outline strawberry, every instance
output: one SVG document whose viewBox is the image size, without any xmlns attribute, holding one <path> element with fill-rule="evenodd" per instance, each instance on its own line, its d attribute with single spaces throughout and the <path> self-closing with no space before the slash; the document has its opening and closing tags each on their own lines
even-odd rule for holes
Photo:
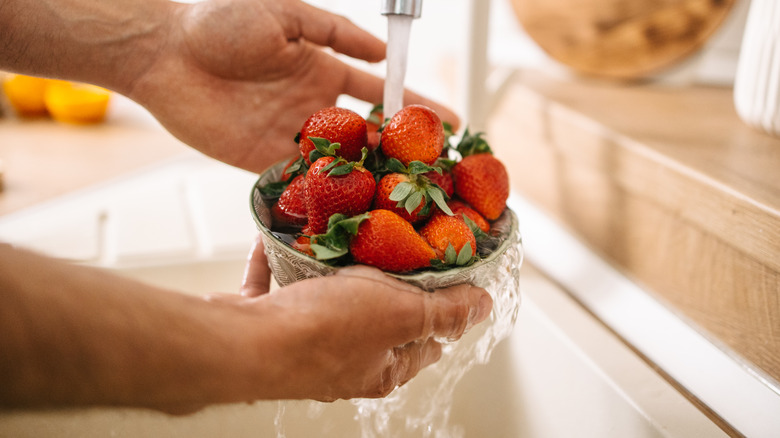
<svg viewBox="0 0 780 438">
<path fill-rule="evenodd" d="M 382 177 L 377 186 L 376 194 L 372 208 L 389 210 L 394 212 L 406 220 L 413 224 L 421 222 L 427 219 L 432 212 L 430 207 L 424 214 L 422 211 L 425 204 L 421 196 L 414 209 L 410 212 L 404 207 L 404 202 L 391 199 L 392 193 L 400 183 L 411 184 L 409 175 L 401 173 L 390 173 Z"/>
<path fill-rule="evenodd" d="M 496 220 L 505 209 L 509 193 L 509 178 L 505 167 L 501 161 L 495 158 L 490 147 L 480 133 L 472 134 L 466 129 L 456 149 L 463 158 L 453 166 L 452 171 L 455 187 L 455 194 L 464 200 L 488 220 Z"/>
<path fill-rule="evenodd" d="M 480 153 L 475 155 L 466 156 L 453 167 L 453 176 L 455 183 L 455 194 L 468 203 L 488 220 L 496 220 L 505 209 L 509 193 L 509 181 L 508 174 L 503 164 L 490 153 Z"/>
<path fill-rule="evenodd" d="M 462 217 L 458 216 L 450 216 L 437 211 L 420 230 L 420 234 L 435 250 L 437 258 L 447 264 L 465 265 L 471 262 L 476 254 L 476 239 L 473 233 Z"/>
<path fill-rule="evenodd" d="M 299 134 L 299 149 L 302 156 L 308 165 L 312 164 L 309 154 L 316 148 L 310 137 L 327 139 L 332 143 L 340 144 L 336 155 L 350 161 L 357 161 L 361 159 L 362 150 L 367 144 L 367 130 L 365 118 L 348 109 L 337 107 L 329 107 L 318 111 L 311 115 L 304 123 Z"/>
<path fill-rule="evenodd" d="M 431 173 L 438 175 L 439 169 L 428 166 L 418 161 L 413 161 L 407 168 L 396 158 L 391 158 L 386 161 L 385 166 L 391 172 L 383 176 L 379 181 L 373 207 L 375 209 L 386 209 L 394 212 L 413 224 L 419 223 L 427 219 L 434 210 L 434 203 L 448 214 L 451 213 L 445 202 L 450 197 L 439 187 L 433 184 L 429 178 L 423 175 Z"/>
<path fill-rule="evenodd" d="M 349 250 L 356 262 L 374 266 L 380 269 L 391 272 L 405 272 L 428 267 L 436 256 L 435 252 L 415 230 L 410 223 L 391 211 L 379 209 L 370 211 L 367 219 L 361 222 L 357 230 L 357 234 L 351 239 Z"/>
<path fill-rule="evenodd" d="M 422 174 L 427 178 L 433 183 L 437 185 L 442 188 L 448 197 L 452 197 L 454 193 L 454 184 L 451 172 L 450 170 L 442 168 L 442 172 L 441 174 L 436 171 L 430 171 Z"/>
<path fill-rule="evenodd" d="M 367 127 L 367 145 L 369 149 L 373 151 L 379 146 L 380 140 L 380 132 L 381 128 L 384 123 L 383 106 L 380 103 L 372 108 L 366 121 Z"/>
<path fill-rule="evenodd" d="M 406 167 L 413 161 L 418 161 L 431 166 L 442 153 L 445 140 L 445 134 L 441 120 L 432 109 L 422 105 L 409 105 L 396 113 L 389 121 L 383 130 L 381 136 L 381 150 L 387 157 L 399 159 Z"/>
<path fill-rule="evenodd" d="M 447 203 L 454 215 L 459 216 L 464 215 L 474 222 L 479 228 L 479 229 L 485 233 L 489 232 L 490 228 L 489 222 L 475 210 L 462 201 L 456 200 L 452 200 Z"/>
<path fill-rule="evenodd" d="M 311 229 L 306 225 L 301 232 L 301 233 L 291 245 L 295 249 L 301 252 L 310 256 L 314 256 L 313 250 L 311 248 Z"/>
<path fill-rule="evenodd" d="M 308 220 L 307 213 L 307 209 L 304 195 L 305 177 L 301 174 L 293 178 L 284 190 L 276 203 L 272 206 L 271 211 L 274 220 L 274 224 L 278 224 L 282 226 L 301 226 L 306 224 Z"/>
<path fill-rule="evenodd" d="M 372 203 L 376 187 L 376 182 L 372 174 L 362 166 L 362 162 L 348 162 L 342 158 L 338 158 L 331 156 L 324 156 L 315 161 L 306 173 L 304 192 L 311 231 L 316 234 L 327 232 L 329 218 L 336 213 L 340 213 L 351 216 L 367 211 Z"/>
<path fill-rule="evenodd" d="M 290 182 L 294 178 L 299 175 L 306 174 L 307 166 L 301 156 L 296 156 L 291 158 L 285 166 L 280 177 L 280 181 Z"/>
</svg>

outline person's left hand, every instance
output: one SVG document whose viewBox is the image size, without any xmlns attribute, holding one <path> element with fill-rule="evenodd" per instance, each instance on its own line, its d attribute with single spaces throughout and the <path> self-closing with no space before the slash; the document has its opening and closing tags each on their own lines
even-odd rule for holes
<svg viewBox="0 0 780 438">
<path fill-rule="evenodd" d="M 293 140 L 306 118 L 319 109 L 334 105 L 339 95 L 346 94 L 371 103 L 382 102 L 383 80 L 345 63 L 323 50 L 323 45 L 350 57 L 371 62 L 381 61 L 385 55 L 385 44 L 345 18 L 319 9 L 298 0 L 212 0 L 192 5 L 178 5 L 172 14 L 172 22 L 166 41 L 145 73 L 130 84 L 129 97 L 145 106 L 171 133 L 189 145 L 208 155 L 230 164 L 258 173 L 277 161 L 292 156 L 297 150 Z M 405 103 L 423 103 L 437 110 L 441 118 L 457 127 L 457 117 L 448 109 L 407 91 Z"/>
<path fill-rule="evenodd" d="M 268 294 L 269 272 L 260 240 L 251 253 L 241 295 L 217 294 L 208 297 L 209 301 L 230 305 L 255 319 L 241 332 L 261 354 L 257 362 L 257 377 L 250 380 L 257 390 L 254 398 L 295 399 L 308 398 L 323 401 L 361 397 L 383 397 L 412 378 L 423 368 L 437 361 L 441 356 L 441 345 L 436 339 L 457 340 L 472 326 L 486 319 L 492 308 L 492 299 L 484 289 L 465 284 L 428 292 L 389 276 L 374 267 L 357 265 L 339 269 L 334 275 L 301 280 Z"/>
</svg>

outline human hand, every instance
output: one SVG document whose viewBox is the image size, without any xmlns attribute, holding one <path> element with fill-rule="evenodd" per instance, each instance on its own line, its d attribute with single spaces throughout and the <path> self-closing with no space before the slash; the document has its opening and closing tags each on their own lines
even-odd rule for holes
<svg viewBox="0 0 780 438">
<path fill-rule="evenodd" d="M 172 16 L 174 21 L 167 38 L 147 70 L 127 86 L 129 97 L 144 105 L 173 135 L 202 152 L 227 163 L 258 173 L 277 161 L 292 155 L 297 151 L 293 138 L 309 115 L 322 108 L 334 105 L 339 95 L 346 94 L 371 103 L 382 102 L 383 80 L 348 65 L 321 49 L 326 46 L 341 54 L 370 62 L 381 61 L 385 55 L 385 44 L 343 17 L 329 13 L 297 0 L 212 0 L 192 5 L 180 5 Z M 450 110 L 411 92 L 406 92 L 405 102 L 426 104 L 437 110 L 441 118 L 457 128 L 458 119 Z"/>
<path fill-rule="evenodd" d="M 257 378 L 265 398 L 308 398 L 325 401 L 358 397 L 383 397 L 416 375 L 420 369 L 437 361 L 442 353 L 438 338 L 458 339 L 472 326 L 486 319 L 492 308 L 492 299 L 483 289 L 464 284 L 430 293 L 386 275 L 374 268 L 357 266 L 341 269 L 335 275 L 297 282 L 272 293 L 266 293 L 269 276 L 261 243 L 254 248 L 242 289 L 242 295 L 213 295 L 210 300 L 230 303 L 256 315 L 258 319 L 255 333 L 265 361 L 257 364 L 263 375 Z"/>
</svg>

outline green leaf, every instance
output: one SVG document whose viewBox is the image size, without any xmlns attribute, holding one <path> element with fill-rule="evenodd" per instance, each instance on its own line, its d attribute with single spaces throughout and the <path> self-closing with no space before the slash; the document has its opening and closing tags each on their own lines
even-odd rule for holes
<svg viewBox="0 0 780 438">
<path fill-rule="evenodd" d="M 457 265 L 461 266 L 465 265 L 470 262 L 472 258 L 472 254 L 473 250 L 470 243 L 468 243 L 462 247 L 457 256 L 456 263 Z"/>
<path fill-rule="evenodd" d="M 428 192 L 430 196 L 439 208 L 446 214 L 450 216 L 454 215 L 449 206 L 447 205 L 445 197 L 448 197 L 445 191 L 437 186 L 429 188 Z"/>
<path fill-rule="evenodd" d="M 334 167 L 332 169 L 328 174 L 328 176 L 342 176 L 351 173 L 354 168 L 355 162 L 350 162 L 346 163 L 340 160 L 334 160 L 334 162 L 341 161 L 341 164 Z"/>
<path fill-rule="evenodd" d="M 474 221 L 465 214 L 461 214 L 465 222 L 469 227 L 474 235 L 477 241 L 485 239 L 489 237 Z"/>
<path fill-rule="evenodd" d="M 310 244 L 310 247 L 315 256 L 316 259 L 321 260 L 328 260 L 338 258 L 347 254 L 348 252 L 348 247 L 340 248 L 334 248 L 317 244 Z"/>
<path fill-rule="evenodd" d="M 430 260 L 431 267 L 436 269 L 439 270 L 445 270 L 449 268 L 443 261 L 437 258 L 435 258 Z"/>
<path fill-rule="evenodd" d="M 327 139 L 319 137 L 308 137 L 314 145 L 316 150 L 320 151 L 323 154 L 329 156 L 333 156 L 337 150 L 341 147 L 340 143 L 332 143 Z"/>
<path fill-rule="evenodd" d="M 260 193 L 263 198 L 268 199 L 272 199 L 279 198 L 289 184 L 289 181 L 274 181 L 267 184 L 263 186 L 258 188 Z"/>
<path fill-rule="evenodd" d="M 328 224 L 328 229 L 329 229 L 333 228 L 336 224 L 344 220 L 348 219 L 348 216 L 345 215 L 341 213 L 334 213 L 329 217 Z"/>
<path fill-rule="evenodd" d="M 311 237 L 311 248 L 318 260 L 328 260 L 338 258 L 346 255 L 349 251 L 349 244 L 352 236 L 356 235 L 361 222 L 369 217 L 369 213 L 348 217 L 344 214 L 336 213 L 329 218 L 328 229 L 326 233 L 316 235 Z"/>
<path fill-rule="evenodd" d="M 388 158 L 386 162 L 385 161 L 385 166 L 388 170 L 392 172 L 403 173 L 407 173 L 408 171 L 407 167 L 403 165 L 401 161 L 395 158 Z"/>
<path fill-rule="evenodd" d="M 302 157 L 299 157 L 289 166 L 286 169 L 283 174 L 283 176 L 288 176 L 292 178 L 298 175 L 306 172 L 307 168 L 306 164 Z"/>
<path fill-rule="evenodd" d="M 475 134 L 471 134 L 467 127 L 457 147 L 458 152 L 464 157 L 471 155 L 482 153 L 492 153 L 492 150 L 486 140 L 481 136 L 485 133 L 479 132 Z"/>
<path fill-rule="evenodd" d="M 360 224 L 365 220 L 369 219 L 370 215 L 369 213 L 365 213 L 358 215 L 339 221 L 337 225 L 348 233 L 353 236 L 357 235 Z"/>
<path fill-rule="evenodd" d="M 309 154 L 309 162 L 314 163 L 319 159 L 326 156 L 316 149 L 313 149 Z"/>
<path fill-rule="evenodd" d="M 411 161 L 408 167 L 408 174 L 418 174 L 425 173 L 431 171 L 436 171 L 440 174 L 442 173 L 441 168 L 436 167 L 432 167 L 422 162 L 418 161 Z"/>
<path fill-rule="evenodd" d="M 402 201 L 406 199 L 410 195 L 414 189 L 414 186 L 411 182 L 405 181 L 398 184 L 393 190 L 389 196 L 389 199 L 393 201 Z"/>
<path fill-rule="evenodd" d="M 420 206 L 421 202 L 423 202 L 423 193 L 420 191 L 415 191 L 406 199 L 405 204 L 405 208 L 410 215 L 411 213 Z"/>
<path fill-rule="evenodd" d="M 455 249 L 453 245 L 450 243 L 447 247 L 445 251 L 444 263 L 448 265 L 452 265 L 456 263 L 458 257 Z"/>
<path fill-rule="evenodd" d="M 430 213 L 432 204 L 431 199 L 430 193 L 427 189 L 423 192 L 424 194 L 424 205 L 422 209 L 420 210 L 419 215 L 422 216 L 426 216 Z"/>
<path fill-rule="evenodd" d="M 338 159 L 335 159 L 319 170 L 319 174 L 327 172 L 334 168 L 338 165 L 340 164 Z"/>
</svg>

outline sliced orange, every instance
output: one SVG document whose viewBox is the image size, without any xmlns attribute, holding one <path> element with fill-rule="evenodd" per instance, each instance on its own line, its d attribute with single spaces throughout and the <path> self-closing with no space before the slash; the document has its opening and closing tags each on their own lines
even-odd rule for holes
<svg viewBox="0 0 780 438">
<path fill-rule="evenodd" d="M 46 79 L 18 74 L 10 74 L 2 83 L 2 87 L 10 103 L 19 116 L 38 116 L 45 115 L 47 110 L 44 100 L 44 96 L 48 81 Z"/>
<path fill-rule="evenodd" d="M 82 124 L 91 123 L 97 123 L 103 121 L 106 115 L 111 96 L 111 91 L 94 85 L 58 80 L 49 80 L 45 92 L 44 99 L 46 108 L 53 119 L 61 122 Z"/>
</svg>

